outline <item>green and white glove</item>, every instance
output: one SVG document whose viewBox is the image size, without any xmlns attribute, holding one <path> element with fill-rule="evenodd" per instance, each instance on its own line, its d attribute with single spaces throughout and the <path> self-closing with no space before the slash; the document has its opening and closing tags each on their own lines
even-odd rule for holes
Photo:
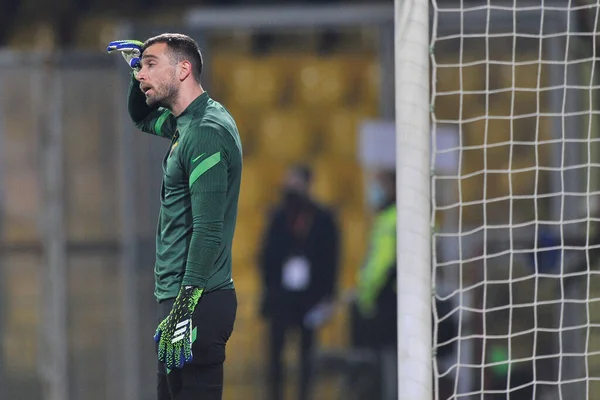
<svg viewBox="0 0 600 400">
<path fill-rule="evenodd" d="M 165 364 L 168 370 L 172 370 L 176 368 L 182 368 L 185 363 L 193 360 L 192 347 L 192 315 L 204 290 L 193 286 L 182 287 L 174 303 L 170 313 L 159 325 L 154 336 L 154 340 L 159 343 L 158 348 L 158 357 L 159 361 Z"/>
<path fill-rule="evenodd" d="M 134 74 L 137 78 L 137 73 L 141 67 L 141 58 L 143 43 L 139 41 L 133 40 L 119 40 L 110 42 L 107 48 L 107 51 L 109 54 L 117 51 L 121 52 L 122 56 L 133 71 Z"/>
</svg>

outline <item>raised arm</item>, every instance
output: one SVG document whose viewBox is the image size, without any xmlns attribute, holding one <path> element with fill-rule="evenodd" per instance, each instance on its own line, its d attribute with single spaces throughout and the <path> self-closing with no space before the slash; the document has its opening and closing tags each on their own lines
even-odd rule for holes
<svg viewBox="0 0 600 400">
<path fill-rule="evenodd" d="M 141 59 L 143 43 L 137 40 L 117 40 L 109 43 L 107 47 L 108 53 L 120 53 L 132 70 L 128 96 L 128 109 L 135 126 L 142 131 L 171 139 L 175 133 L 176 127 L 176 122 L 174 116 L 167 110 L 157 109 L 150 107 L 146 104 L 146 97 L 139 87 L 139 83 L 136 77 L 141 67 Z"/>
<path fill-rule="evenodd" d="M 169 110 L 153 108 L 147 105 L 145 96 L 139 86 L 139 83 L 132 74 L 131 80 L 128 93 L 128 108 L 129 114 L 135 126 L 141 131 L 170 139 L 172 138 L 176 130 L 176 120 Z"/>
</svg>

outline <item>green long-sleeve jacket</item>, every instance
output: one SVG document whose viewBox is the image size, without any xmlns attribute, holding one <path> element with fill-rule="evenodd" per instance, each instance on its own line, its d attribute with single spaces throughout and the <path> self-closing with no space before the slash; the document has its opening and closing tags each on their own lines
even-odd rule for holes
<svg viewBox="0 0 600 400">
<path fill-rule="evenodd" d="M 191 285 L 204 289 L 204 293 L 215 290 L 233 287 L 232 272 L 232 243 L 235 229 L 242 168 L 242 147 L 237 127 L 229 112 L 205 92 L 193 101 L 182 114 L 176 117 L 167 110 L 152 108 L 146 105 L 145 98 L 136 80 L 132 79 L 129 91 L 129 113 L 136 127 L 142 131 L 163 137 L 171 141 L 162 163 L 163 179 L 160 197 L 161 203 L 156 237 L 155 294 L 158 301 L 176 297 L 181 285 Z"/>
</svg>

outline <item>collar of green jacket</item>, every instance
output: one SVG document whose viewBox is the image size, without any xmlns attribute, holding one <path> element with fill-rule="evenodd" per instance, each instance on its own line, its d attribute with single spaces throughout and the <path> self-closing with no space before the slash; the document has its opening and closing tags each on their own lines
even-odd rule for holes
<svg viewBox="0 0 600 400">
<path fill-rule="evenodd" d="M 200 119 L 204 114 L 206 107 L 208 103 L 209 97 L 208 93 L 205 91 L 190 103 L 186 109 L 177 117 L 177 127 L 180 131 L 184 131 L 193 119 Z"/>
</svg>

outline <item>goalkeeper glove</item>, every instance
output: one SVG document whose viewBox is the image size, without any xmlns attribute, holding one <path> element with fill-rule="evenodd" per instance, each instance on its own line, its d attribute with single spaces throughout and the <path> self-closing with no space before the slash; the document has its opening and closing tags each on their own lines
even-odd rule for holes
<svg viewBox="0 0 600 400">
<path fill-rule="evenodd" d="M 182 368 L 185 362 L 189 362 L 193 360 L 192 347 L 192 315 L 204 289 L 191 286 L 182 287 L 173 305 L 171 312 L 159 325 L 154 336 L 154 340 L 159 343 L 158 348 L 158 358 L 160 362 L 164 363 L 168 369 Z"/>
<path fill-rule="evenodd" d="M 143 43 L 139 41 L 133 40 L 118 40 L 110 42 L 107 48 L 107 52 L 110 54 L 116 51 L 120 51 L 123 57 L 132 69 L 135 77 L 137 78 L 137 73 L 141 68 L 141 59 L 142 49 Z"/>
</svg>

